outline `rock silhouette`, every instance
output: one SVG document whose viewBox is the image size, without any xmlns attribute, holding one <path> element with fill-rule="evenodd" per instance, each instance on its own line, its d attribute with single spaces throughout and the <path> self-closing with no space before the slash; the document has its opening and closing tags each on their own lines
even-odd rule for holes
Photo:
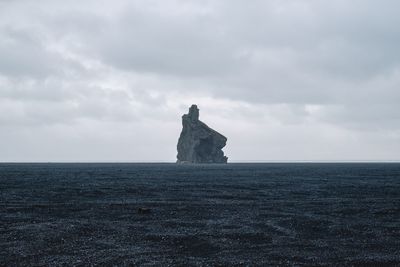
<svg viewBox="0 0 400 267">
<path fill-rule="evenodd" d="M 183 128 L 178 141 L 177 148 L 178 152 L 177 159 L 177 163 L 227 163 L 227 158 L 222 150 L 222 149 L 226 144 L 227 138 L 221 134 L 207 126 L 207 125 L 199 120 L 199 110 L 196 105 L 192 105 L 189 110 L 189 113 L 182 116 L 182 124 Z"/>
</svg>

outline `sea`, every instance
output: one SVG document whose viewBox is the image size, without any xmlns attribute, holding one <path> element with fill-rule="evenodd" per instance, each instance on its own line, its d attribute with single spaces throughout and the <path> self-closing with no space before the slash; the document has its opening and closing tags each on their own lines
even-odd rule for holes
<svg viewBox="0 0 400 267">
<path fill-rule="evenodd" d="M 0 266 L 400 266 L 400 163 L 238 163 L 199 165 L 163 163 L 1 163 L 0 168 Z"/>
</svg>

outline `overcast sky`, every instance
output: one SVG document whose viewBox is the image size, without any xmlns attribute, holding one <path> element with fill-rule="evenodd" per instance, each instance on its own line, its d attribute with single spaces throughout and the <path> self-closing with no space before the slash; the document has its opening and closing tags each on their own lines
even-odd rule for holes
<svg viewBox="0 0 400 267">
<path fill-rule="evenodd" d="M 323 161 L 352 160 L 400 160 L 400 1 L 396 0 L 242 0 L 110 1 L 0 0 L 0 161 L 176 161 L 176 143 L 181 129 L 181 117 L 194 102 L 199 106 L 201 120 L 229 138 L 225 151 L 230 161 L 274 161 L 311 160 Z"/>
</svg>

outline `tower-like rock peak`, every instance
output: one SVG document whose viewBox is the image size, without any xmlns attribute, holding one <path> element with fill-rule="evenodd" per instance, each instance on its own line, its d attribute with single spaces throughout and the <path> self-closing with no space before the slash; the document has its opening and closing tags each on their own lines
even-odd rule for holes
<svg viewBox="0 0 400 267">
<path fill-rule="evenodd" d="M 198 121 L 199 119 L 199 110 L 197 106 L 198 105 L 193 105 L 189 108 L 189 112 L 188 115 L 187 115 L 192 122 Z"/>
<path fill-rule="evenodd" d="M 189 113 L 182 116 L 182 124 L 183 128 L 178 141 L 177 148 L 178 152 L 177 159 L 177 163 L 227 163 L 227 158 L 221 149 L 226 145 L 227 138 L 221 134 L 207 126 L 207 125 L 199 120 L 199 110 L 197 105 L 192 105 L 189 109 Z"/>
</svg>

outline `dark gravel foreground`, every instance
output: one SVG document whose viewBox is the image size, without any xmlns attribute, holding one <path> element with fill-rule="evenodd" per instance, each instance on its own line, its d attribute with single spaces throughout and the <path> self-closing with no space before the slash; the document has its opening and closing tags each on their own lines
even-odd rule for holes
<svg viewBox="0 0 400 267">
<path fill-rule="evenodd" d="M 242 164 L 208 165 L 142 164 L 0 164 L 0 266 L 88 266 L 92 265 L 137 266 L 298 266 L 400 266 L 400 164 Z M 138 214 L 138 208 L 150 208 L 150 213 Z"/>
</svg>

